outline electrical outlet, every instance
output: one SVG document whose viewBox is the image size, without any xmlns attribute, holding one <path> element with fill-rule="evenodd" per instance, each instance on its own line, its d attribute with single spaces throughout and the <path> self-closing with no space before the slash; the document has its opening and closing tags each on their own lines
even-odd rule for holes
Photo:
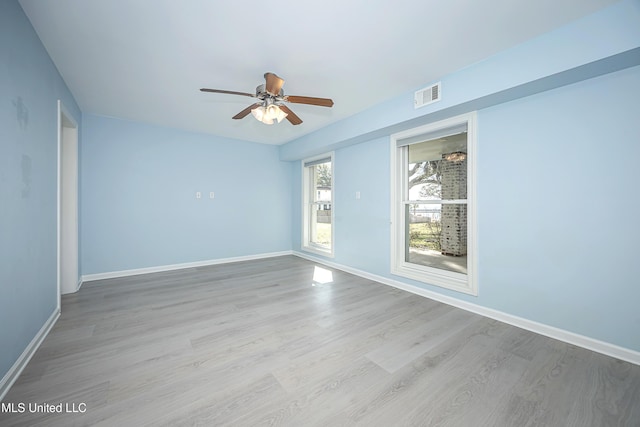
<svg viewBox="0 0 640 427">
<path fill-rule="evenodd" d="M 197 191 L 199 192 L 196 192 L 196 199 L 201 199 L 201 192 Z"/>
<path fill-rule="evenodd" d="M 210 192 L 209 194 L 209 198 L 212 199 L 214 199 L 214 192 Z"/>
</svg>

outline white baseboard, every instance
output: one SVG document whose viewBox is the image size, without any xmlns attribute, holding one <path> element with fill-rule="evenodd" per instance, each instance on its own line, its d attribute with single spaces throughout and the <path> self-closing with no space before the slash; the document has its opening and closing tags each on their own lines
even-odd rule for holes
<svg viewBox="0 0 640 427">
<path fill-rule="evenodd" d="M 276 252 L 266 253 L 244 256 L 216 259 L 160 266 L 135 269 L 117 271 L 93 274 L 83 275 L 81 279 L 81 284 L 90 281 L 107 279 L 131 276 L 152 273 L 169 271 L 190 268 L 228 263 L 261 259 L 288 255 L 292 255 L 293 251 Z"/>
<path fill-rule="evenodd" d="M 636 351 L 544 324 L 464 301 L 385 277 L 319 258 L 297 251 L 293 251 L 293 255 L 335 268 L 364 278 L 397 288 L 474 313 L 490 318 L 524 329 L 555 339 L 590 350 L 638 365 L 640 365 L 640 352 Z"/>
<path fill-rule="evenodd" d="M 9 390 L 18 378 L 54 325 L 60 315 L 59 307 L 56 309 L 45 323 L 13 365 L 0 381 L 0 401 L 2 401 Z"/>
</svg>

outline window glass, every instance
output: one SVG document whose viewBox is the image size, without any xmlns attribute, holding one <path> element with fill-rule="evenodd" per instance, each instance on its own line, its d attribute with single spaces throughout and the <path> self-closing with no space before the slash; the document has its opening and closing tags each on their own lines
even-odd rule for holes
<svg viewBox="0 0 640 427">
<path fill-rule="evenodd" d="M 333 190 L 332 157 L 327 157 L 304 162 L 304 214 L 303 247 L 309 250 L 331 255 L 333 246 L 333 213 L 332 194 Z"/>
<path fill-rule="evenodd" d="M 405 215 L 407 227 L 405 239 L 405 261 L 411 263 L 463 273 L 467 272 L 466 260 L 467 250 L 467 211 L 466 206 L 467 180 L 467 131 L 453 135 L 412 144 L 402 148 L 408 151 L 405 168 L 406 193 Z M 455 200 L 464 203 L 449 203 Z"/>
</svg>

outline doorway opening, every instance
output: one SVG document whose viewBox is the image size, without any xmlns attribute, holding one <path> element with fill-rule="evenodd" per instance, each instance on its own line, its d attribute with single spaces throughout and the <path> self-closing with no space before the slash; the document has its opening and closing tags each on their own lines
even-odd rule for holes
<svg viewBox="0 0 640 427">
<path fill-rule="evenodd" d="M 79 278 L 78 203 L 78 126 L 72 115 L 68 113 L 61 101 L 58 101 L 58 281 L 58 308 L 60 308 L 60 295 L 77 292 L 80 284 Z"/>
</svg>

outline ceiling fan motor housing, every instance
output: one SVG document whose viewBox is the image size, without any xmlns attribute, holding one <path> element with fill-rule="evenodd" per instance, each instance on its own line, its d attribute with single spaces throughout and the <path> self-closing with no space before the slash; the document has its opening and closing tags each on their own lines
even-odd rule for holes
<svg viewBox="0 0 640 427">
<path fill-rule="evenodd" d="M 279 101 L 284 97 L 284 94 L 283 89 L 280 89 L 279 94 L 275 96 L 271 94 L 266 91 L 265 84 L 261 84 L 256 87 L 256 97 L 259 99 L 272 98 Z"/>
</svg>

